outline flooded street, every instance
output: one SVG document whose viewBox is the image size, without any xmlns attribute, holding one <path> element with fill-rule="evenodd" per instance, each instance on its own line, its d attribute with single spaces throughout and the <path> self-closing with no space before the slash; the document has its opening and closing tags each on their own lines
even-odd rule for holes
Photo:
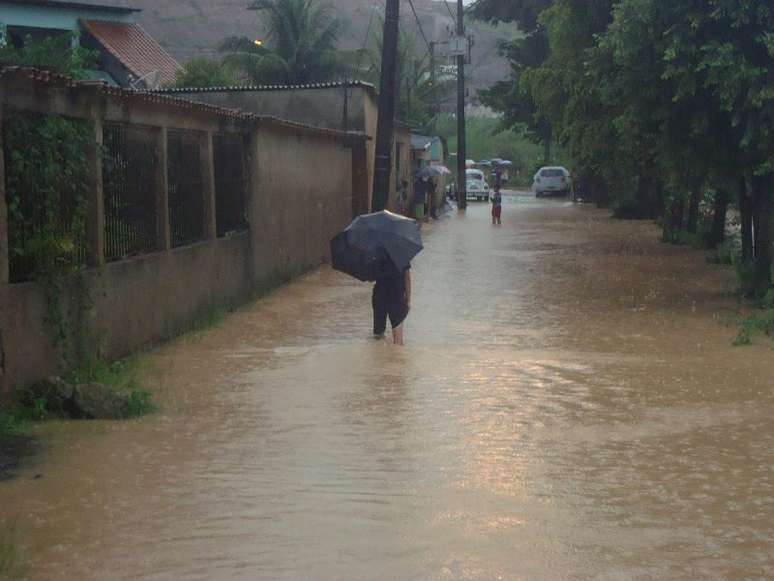
<svg viewBox="0 0 774 581">
<path fill-rule="evenodd" d="M 466 215 L 454 214 L 424 229 L 426 249 L 413 264 L 414 293 L 404 349 L 370 339 L 370 288 L 324 267 L 230 317 L 222 326 L 159 349 L 151 359 L 161 412 L 136 422 L 50 423 L 38 430 L 46 449 L 16 480 L 0 483 L 0 521 L 17 525 L 33 579 L 317 580 L 578 579 L 773 579 L 774 573 L 774 344 L 762 338 L 749 348 L 732 348 L 735 303 L 730 272 L 707 264 L 699 251 L 660 244 L 654 224 L 610 220 L 606 211 L 514 195 L 506 200 L 501 228 L 490 225 L 487 205 L 472 204 Z"/>
</svg>

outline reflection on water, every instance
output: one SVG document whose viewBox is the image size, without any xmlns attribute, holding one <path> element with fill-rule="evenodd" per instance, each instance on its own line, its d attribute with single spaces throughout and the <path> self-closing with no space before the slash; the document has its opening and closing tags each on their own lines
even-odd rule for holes
<svg viewBox="0 0 774 581">
<path fill-rule="evenodd" d="M 726 296 L 728 273 L 708 267 L 696 252 L 659 244 L 652 225 L 608 220 L 604 212 L 520 196 L 506 200 L 502 227 L 491 227 L 486 204 L 471 205 L 466 216 L 455 215 L 427 229 L 427 248 L 415 264 L 415 296 L 404 350 L 370 338 L 369 288 L 323 268 L 231 318 L 220 328 L 162 349 L 153 356 L 163 413 L 136 422 L 47 425 L 41 430 L 49 448 L 23 478 L 0 485 L 1 520 L 20 525 L 35 579 L 256 579 L 770 578 L 774 576 L 773 349 L 766 343 L 747 349 L 731 349 L 733 330 L 723 323 L 733 305 Z"/>
</svg>

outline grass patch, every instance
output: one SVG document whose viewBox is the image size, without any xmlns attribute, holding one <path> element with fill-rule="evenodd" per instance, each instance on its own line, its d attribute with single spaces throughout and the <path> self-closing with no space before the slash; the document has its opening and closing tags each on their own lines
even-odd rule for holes
<svg viewBox="0 0 774 581">
<path fill-rule="evenodd" d="M 774 337 L 774 308 L 768 308 L 760 311 L 743 319 L 739 324 L 739 329 L 738 334 L 734 342 L 734 346 L 744 346 L 751 345 L 755 337 L 761 335 L 766 335 L 770 337 Z"/>
<path fill-rule="evenodd" d="M 105 403 L 98 408 L 103 410 L 97 418 L 128 419 L 143 416 L 156 411 L 157 407 L 152 400 L 152 395 L 142 384 L 142 375 L 146 373 L 150 363 L 147 357 L 136 356 L 112 362 L 96 357 L 87 358 L 71 369 L 59 380 L 54 383 L 48 380 L 32 386 L 15 390 L 10 405 L 0 412 L 0 434 L 23 434 L 29 422 L 61 418 L 82 418 L 94 417 L 80 407 L 84 400 L 79 398 L 87 397 L 87 401 L 95 402 L 94 397 Z M 90 389 L 90 383 L 98 385 Z M 78 386 L 84 387 L 76 393 Z"/>
<path fill-rule="evenodd" d="M 707 261 L 712 264 L 732 266 L 739 261 L 738 257 L 741 253 L 741 243 L 738 237 L 734 236 L 727 236 L 725 240 L 714 249 L 707 253 Z"/>
<path fill-rule="evenodd" d="M 19 436 L 26 435 L 29 429 L 29 418 L 25 417 L 15 405 L 0 408 L 0 437 L 5 436 Z"/>
<path fill-rule="evenodd" d="M 22 552 L 18 545 L 16 529 L 0 530 L 0 580 L 15 580 L 24 579 L 26 572 L 26 567 Z"/>
<path fill-rule="evenodd" d="M 741 321 L 739 325 L 739 332 L 733 345 L 750 345 L 754 337 L 758 335 L 767 335 L 774 338 L 774 267 L 771 270 L 771 286 L 766 294 L 760 302 L 758 306 L 759 310 Z M 751 285 L 752 277 L 752 266 L 749 270 L 742 273 L 748 276 L 749 280 L 741 278 L 739 270 L 737 268 L 737 276 L 740 276 L 740 290 L 743 290 L 745 282 Z"/>
<path fill-rule="evenodd" d="M 152 413 L 158 409 L 153 402 L 151 393 L 143 387 L 140 376 L 147 371 L 150 364 L 148 357 L 142 356 L 134 356 L 129 358 L 111 362 L 98 357 L 88 358 L 68 373 L 64 379 L 73 385 L 96 383 L 106 386 L 118 393 L 128 396 L 128 403 L 124 410 L 117 414 L 115 419 L 127 419 L 139 417 Z"/>
</svg>

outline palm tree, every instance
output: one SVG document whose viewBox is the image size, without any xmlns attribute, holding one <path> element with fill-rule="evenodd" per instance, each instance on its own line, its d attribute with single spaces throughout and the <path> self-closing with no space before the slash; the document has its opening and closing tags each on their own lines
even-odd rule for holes
<svg viewBox="0 0 774 581">
<path fill-rule="evenodd" d="M 256 0 L 249 5 L 247 9 L 265 11 L 267 18 L 268 46 L 247 37 L 233 37 L 225 40 L 221 45 L 221 50 L 228 53 L 226 60 L 238 67 L 250 81 L 257 83 L 301 84 L 329 80 L 338 72 L 337 45 L 342 22 L 332 14 L 330 7 L 322 5 L 316 0 Z"/>
</svg>

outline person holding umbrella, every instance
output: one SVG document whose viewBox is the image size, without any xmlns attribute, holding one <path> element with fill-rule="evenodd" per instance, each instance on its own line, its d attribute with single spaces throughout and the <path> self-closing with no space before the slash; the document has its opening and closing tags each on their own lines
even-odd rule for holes
<svg viewBox="0 0 774 581">
<path fill-rule="evenodd" d="M 373 325 L 373 331 L 375 339 L 384 339 L 388 317 L 392 330 L 394 345 L 404 345 L 403 330 L 403 324 L 409 313 L 411 304 L 411 268 L 410 263 L 401 275 L 390 265 L 384 270 L 388 271 L 381 277 L 377 278 L 372 291 Z"/>
<path fill-rule="evenodd" d="M 346 229 L 331 240 L 332 267 L 363 281 L 375 282 L 372 293 L 372 304 L 374 319 L 373 330 L 376 338 L 384 337 L 388 318 L 392 327 L 394 344 L 403 345 L 403 324 L 409 312 L 411 303 L 411 261 L 423 248 L 419 227 L 417 221 L 386 211 L 358 216 Z"/>
</svg>

